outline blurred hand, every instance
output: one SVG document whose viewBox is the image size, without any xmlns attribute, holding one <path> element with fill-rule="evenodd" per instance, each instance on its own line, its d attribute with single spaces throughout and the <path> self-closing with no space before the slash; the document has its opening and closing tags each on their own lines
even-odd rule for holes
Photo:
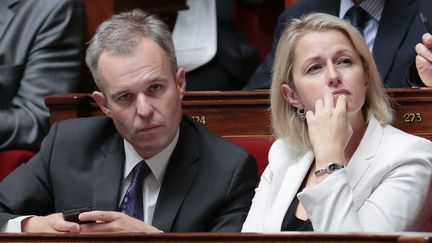
<svg viewBox="0 0 432 243">
<path fill-rule="evenodd" d="M 316 170 L 326 167 L 329 162 L 337 161 L 344 164 L 346 163 L 344 154 L 345 148 L 353 133 L 351 125 L 348 119 L 346 96 L 342 95 L 337 98 L 336 105 L 333 95 L 330 93 L 326 93 L 323 100 L 317 100 L 315 104 L 315 111 L 308 111 L 306 114 L 309 136 L 315 155 Z"/>
<path fill-rule="evenodd" d="M 92 211 L 79 214 L 79 219 L 82 221 L 93 221 L 97 223 L 91 223 L 81 224 L 80 232 L 132 232 L 155 233 L 163 233 L 161 231 L 151 225 L 147 224 L 142 221 L 136 219 L 125 214 L 120 212 L 110 211 Z"/>
<path fill-rule="evenodd" d="M 56 213 L 46 216 L 35 216 L 24 219 L 21 224 L 23 232 L 47 232 L 51 233 L 56 232 L 80 232 L 80 225 L 76 223 L 72 222 L 64 221 L 62 213 Z"/>
<path fill-rule="evenodd" d="M 426 86 L 432 86 L 432 35 L 428 33 L 427 33 L 422 36 L 422 43 L 417 44 L 415 48 L 416 52 L 417 52 L 416 61 L 416 65 L 418 72 L 419 75 L 421 79 Z"/>
</svg>

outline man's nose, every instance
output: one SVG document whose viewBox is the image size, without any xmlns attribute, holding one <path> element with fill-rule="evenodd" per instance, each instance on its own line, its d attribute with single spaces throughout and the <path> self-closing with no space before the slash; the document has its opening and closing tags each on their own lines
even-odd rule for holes
<svg viewBox="0 0 432 243">
<path fill-rule="evenodd" d="M 136 106 L 137 114 L 143 117 L 147 117 L 151 115 L 153 112 L 153 106 L 151 101 L 149 98 L 142 94 L 139 94 L 137 97 L 136 102 Z"/>
</svg>

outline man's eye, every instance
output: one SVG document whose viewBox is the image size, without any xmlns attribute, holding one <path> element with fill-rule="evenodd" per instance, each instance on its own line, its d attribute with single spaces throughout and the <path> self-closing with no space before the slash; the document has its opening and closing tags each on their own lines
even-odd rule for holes
<svg viewBox="0 0 432 243">
<path fill-rule="evenodd" d="M 163 86 L 160 84 L 154 84 L 150 86 L 150 91 L 152 92 L 156 92 L 161 90 Z"/>
<path fill-rule="evenodd" d="M 131 96 L 130 94 L 123 94 L 119 96 L 118 99 L 118 100 L 123 101 L 129 100 Z"/>
</svg>

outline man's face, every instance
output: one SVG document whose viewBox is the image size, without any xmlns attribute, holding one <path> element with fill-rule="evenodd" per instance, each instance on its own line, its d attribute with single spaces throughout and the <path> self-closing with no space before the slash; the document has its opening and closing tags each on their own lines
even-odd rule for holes
<svg viewBox="0 0 432 243">
<path fill-rule="evenodd" d="M 176 74 L 173 73 L 169 60 L 161 47 L 150 39 L 144 38 L 131 56 L 116 56 L 105 52 L 101 54 L 98 65 L 103 87 L 103 93 L 95 91 L 92 95 L 105 114 L 112 118 L 118 131 L 135 149 L 144 159 L 150 158 L 163 150 L 173 139 L 176 134 L 181 118 L 181 102 L 185 89 L 185 74 L 183 69 L 179 69 Z"/>
</svg>

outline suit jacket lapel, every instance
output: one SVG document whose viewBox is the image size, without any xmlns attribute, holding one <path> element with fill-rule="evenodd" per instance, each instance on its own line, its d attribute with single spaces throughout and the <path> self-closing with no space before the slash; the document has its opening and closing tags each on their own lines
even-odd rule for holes
<svg viewBox="0 0 432 243">
<path fill-rule="evenodd" d="M 116 132 L 99 148 L 100 156 L 94 161 L 93 172 L 93 189 L 94 193 L 93 204 L 93 209 L 104 210 L 109 210 L 113 211 L 117 210 L 121 189 L 123 172 L 124 170 L 124 162 L 125 158 L 123 146 L 123 138 Z"/>
<path fill-rule="evenodd" d="M 196 147 L 198 141 L 195 129 L 183 120 L 180 127 L 180 132 L 179 139 L 168 164 L 157 201 L 152 223 L 155 227 L 166 232 L 172 231 L 173 223 L 178 211 L 186 196 L 195 178 L 198 168 L 198 161 L 199 153 Z"/>
<path fill-rule="evenodd" d="M 418 8 L 418 4 L 414 4 L 415 1 L 411 0 L 400 0 L 396 1 L 386 1 L 385 4 L 375 41 L 373 49 L 373 53 L 381 75 L 385 83 L 387 80 L 389 71 L 401 42 L 403 41 L 414 18 L 418 17 L 416 15 Z"/>
<path fill-rule="evenodd" d="M 0 1 L 0 40 L 8 26 L 12 20 L 14 16 L 14 12 L 10 10 L 10 7 L 19 1 L 17 0 L 10 0 L 6 1 Z"/>
<path fill-rule="evenodd" d="M 375 156 L 381 142 L 383 135 L 383 131 L 381 126 L 378 121 L 373 117 L 369 122 L 368 126 L 364 135 L 356 151 L 353 155 L 346 169 L 350 179 L 349 181 L 350 187 L 354 190 L 357 185 L 369 167 L 373 160 Z"/>
</svg>

